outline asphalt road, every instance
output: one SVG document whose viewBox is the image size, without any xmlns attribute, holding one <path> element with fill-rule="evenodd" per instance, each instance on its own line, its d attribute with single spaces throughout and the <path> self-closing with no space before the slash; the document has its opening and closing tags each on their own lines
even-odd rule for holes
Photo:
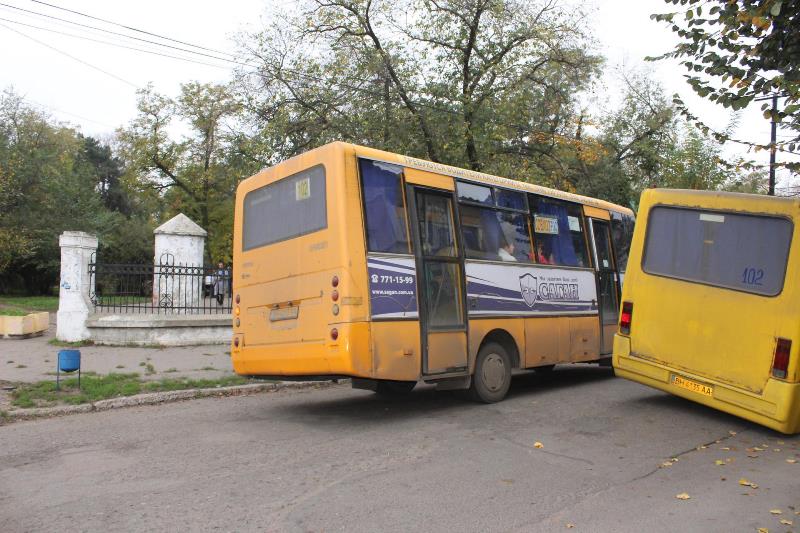
<svg viewBox="0 0 800 533">
<path fill-rule="evenodd" d="M 591 367 L 567 367 L 548 375 L 517 376 L 507 400 L 495 405 L 480 405 L 422 386 L 403 401 L 390 401 L 342 385 L 320 390 L 293 391 L 218 399 L 208 399 L 11 424 L 0 428 L 0 531 L 202 531 L 562 531 L 757 531 L 800 531 L 800 444 L 800 437 L 786 437 L 761 427 L 633 383 L 613 378 L 610 370 Z M 740 486 L 740 477 L 758 486 Z M 675 495 L 686 492 L 691 499 L 679 500 Z M 793 526 L 779 524 L 781 519 L 793 521 Z"/>
</svg>

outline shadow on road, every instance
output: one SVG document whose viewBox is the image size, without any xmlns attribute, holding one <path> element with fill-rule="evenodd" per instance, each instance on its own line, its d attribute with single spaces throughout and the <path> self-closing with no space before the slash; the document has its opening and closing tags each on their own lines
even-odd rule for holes
<svg viewBox="0 0 800 533">
<path fill-rule="evenodd" d="M 342 424 L 375 425 L 391 424 L 405 419 L 435 415 L 454 410 L 460 414 L 475 409 L 493 409 L 492 405 L 480 404 L 470 400 L 460 391 L 436 391 L 433 385 L 419 384 L 413 392 L 405 396 L 393 398 L 380 396 L 368 391 L 354 390 L 345 397 L 338 396 L 332 399 L 329 395 L 299 396 L 297 401 L 272 408 L 300 422 L 315 424 L 330 424 L 338 426 Z M 561 367 L 547 374 L 525 373 L 514 376 L 508 395 L 504 402 L 512 402 L 516 399 L 531 397 L 569 388 L 579 387 L 612 379 L 613 371 L 609 368 L 582 365 Z"/>
<path fill-rule="evenodd" d="M 660 411 L 666 419 L 675 424 L 687 423 L 691 420 L 692 425 L 697 422 L 708 425 L 717 424 L 729 427 L 738 432 L 748 431 L 759 438 L 781 438 L 786 436 L 778 432 L 741 418 L 687 399 L 652 389 L 652 393 L 625 401 L 625 406 L 634 409 L 648 409 Z"/>
</svg>

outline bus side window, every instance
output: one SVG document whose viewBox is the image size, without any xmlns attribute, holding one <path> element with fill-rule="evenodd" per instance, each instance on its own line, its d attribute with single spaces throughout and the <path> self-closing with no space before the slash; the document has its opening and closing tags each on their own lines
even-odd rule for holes
<svg viewBox="0 0 800 533">
<path fill-rule="evenodd" d="M 401 180 L 402 168 L 398 166 L 364 159 L 359 159 L 359 165 L 362 187 L 368 251 L 375 252 L 410 254 L 410 247 L 406 219 L 406 212 Z"/>
<path fill-rule="evenodd" d="M 581 207 L 576 204 L 548 198 L 531 195 L 529 201 L 533 217 L 534 241 L 534 258 L 538 263 L 577 267 L 590 267 L 584 234 L 584 227 Z"/>
<path fill-rule="evenodd" d="M 476 259 L 515 261 L 530 261 L 530 240 L 527 221 L 523 214 L 514 212 L 461 204 L 460 209 L 462 233 L 467 258 Z"/>
<path fill-rule="evenodd" d="M 611 221 L 612 239 L 617 261 L 618 268 L 620 272 L 625 272 L 629 254 L 633 233 L 635 221 L 633 216 L 612 211 L 611 214 Z"/>
</svg>

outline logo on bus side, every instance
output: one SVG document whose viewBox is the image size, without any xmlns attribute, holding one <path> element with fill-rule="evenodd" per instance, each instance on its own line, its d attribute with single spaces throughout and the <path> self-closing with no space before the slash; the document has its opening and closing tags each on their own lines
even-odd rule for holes
<svg viewBox="0 0 800 533">
<path fill-rule="evenodd" d="M 537 297 L 537 278 L 528 273 L 527 273 L 519 277 L 521 294 L 525 302 L 529 307 L 533 307 Z"/>
<path fill-rule="evenodd" d="M 579 300 L 579 287 L 577 283 L 558 283 L 543 281 L 537 285 L 537 277 L 527 273 L 519 277 L 521 295 L 526 304 L 533 309 L 536 299 L 545 300 L 554 300 L 575 301 Z"/>
</svg>

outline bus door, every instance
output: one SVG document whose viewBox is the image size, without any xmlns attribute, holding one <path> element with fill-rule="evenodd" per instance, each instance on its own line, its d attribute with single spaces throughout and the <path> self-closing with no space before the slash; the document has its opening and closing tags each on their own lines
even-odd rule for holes
<svg viewBox="0 0 800 533">
<path fill-rule="evenodd" d="M 613 339 L 617 325 L 619 309 L 619 279 L 612 255 L 610 226 L 608 221 L 590 218 L 590 232 L 592 240 L 592 249 L 597 278 L 598 306 L 600 318 L 601 333 L 600 354 L 607 354 L 613 352 Z"/>
<path fill-rule="evenodd" d="M 459 236 L 460 232 L 454 210 L 455 200 L 453 192 L 407 184 L 407 190 L 417 270 L 422 364 L 422 375 L 451 374 L 467 374 L 468 368 L 467 333 L 464 270 L 464 255 Z"/>
</svg>

